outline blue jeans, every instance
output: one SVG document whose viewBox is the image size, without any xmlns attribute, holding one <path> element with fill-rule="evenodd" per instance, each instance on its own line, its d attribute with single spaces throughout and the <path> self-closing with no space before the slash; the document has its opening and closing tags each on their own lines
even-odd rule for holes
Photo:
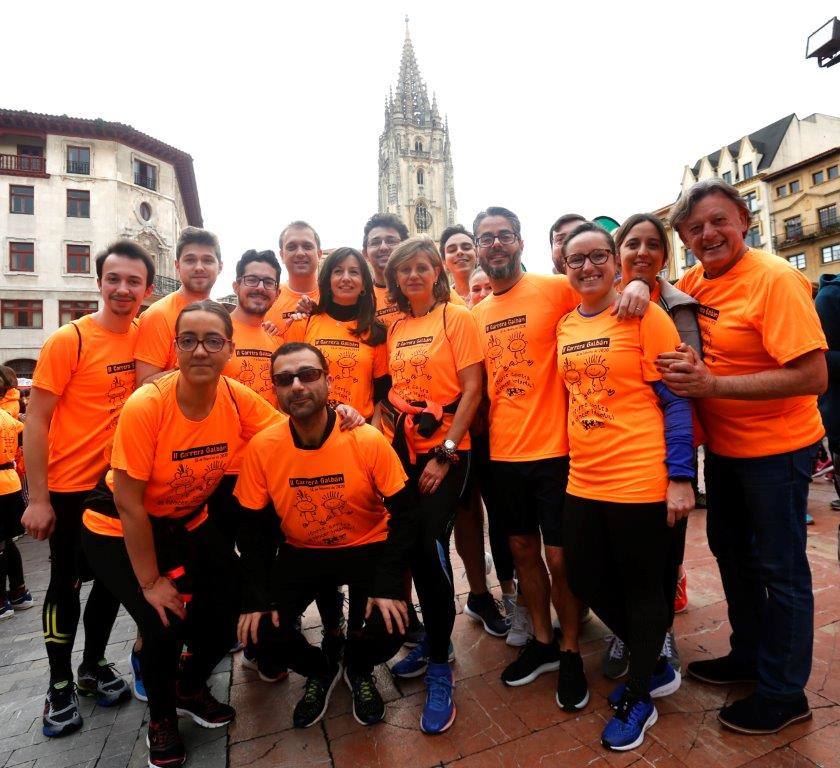
<svg viewBox="0 0 840 768">
<path fill-rule="evenodd" d="M 705 472 L 707 500 L 707 533 L 710 548 L 717 560 L 728 605 L 728 613 L 732 631 L 730 638 L 732 659 L 747 669 L 756 671 L 758 680 L 757 692 L 771 699 L 790 700 L 801 696 L 810 673 L 812 661 L 814 604 L 810 569 L 806 554 L 806 533 L 805 518 L 811 468 L 816 446 L 810 446 L 793 452 L 754 458 L 728 458 L 706 451 Z"/>
</svg>

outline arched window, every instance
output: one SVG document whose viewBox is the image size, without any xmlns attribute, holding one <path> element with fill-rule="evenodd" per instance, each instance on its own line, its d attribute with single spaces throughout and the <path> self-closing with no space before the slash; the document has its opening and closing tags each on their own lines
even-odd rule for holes
<svg viewBox="0 0 840 768">
<path fill-rule="evenodd" d="M 13 359 L 5 362 L 5 364 L 13 370 L 19 378 L 24 378 L 31 379 L 33 375 L 36 364 L 36 361 L 31 359 Z"/>
<path fill-rule="evenodd" d="M 424 151 L 423 150 L 423 146 L 422 141 L 420 138 L 416 138 L 415 141 L 414 147 L 415 151 L 420 152 Z"/>
<path fill-rule="evenodd" d="M 417 170 L 417 183 L 420 187 L 424 185 L 424 171 L 422 168 Z"/>
<path fill-rule="evenodd" d="M 431 217 L 426 207 L 422 204 L 417 204 L 415 211 L 415 224 L 418 232 L 423 232 L 428 231 L 431 227 Z"/>
</svg>

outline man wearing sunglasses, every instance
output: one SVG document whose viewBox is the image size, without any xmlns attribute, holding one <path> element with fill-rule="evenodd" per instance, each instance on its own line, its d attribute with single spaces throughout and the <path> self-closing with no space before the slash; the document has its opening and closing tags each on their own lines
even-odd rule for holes
<svg viewBox="0 0 840 768">
<path fill-rule="evenodd" d="M 383 719 L 385 707 L 377 688 L 372 669 L 395 655 L 403 641 L 408 617 L 404 591 L 405 561 L 416 534 L 415 504 L 400 461 L 382 434 L 369 424 L 343 433 L 327 403 L 330 383 L 327 363 L 319 349 L 305 343 L 293 342 L 282 345 L 272 356 L 273 383 L 281 409 L 289 415 L 289 420 L 265 430 L 254 438 L 246 451 L 235 493 L 250 521 L 240 540 L 245 581 L 238 639 L 257 643 L 259 656 L 267 653 L 307 678 L 303 696 L 294 709 L 294 727 L 310 727 L 324 716 L 332 691 L 341 674 L 341 663 L 318 647 L 310 645 L 293 622 L 321 591 L 345 584 L 368 599 L 357 601 L 365 614 L 364 628 L 349 635 L 344 656 L 344 678 L 352 694 L 354 719 L 369 726 Z M 284 543 L 275 545 L 282 531 Z"/>
</svg>

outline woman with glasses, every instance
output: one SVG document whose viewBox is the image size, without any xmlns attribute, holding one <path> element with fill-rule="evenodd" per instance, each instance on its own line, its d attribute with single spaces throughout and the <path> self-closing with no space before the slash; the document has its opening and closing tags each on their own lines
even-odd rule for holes
<svg viewBox="0 0 840 768">
<path fill-rule="evenodd" d="M 467 307 L 452 304 L 444 266 L 433 240 L 419 235 L 400 243 L 390 255 L 384 272 L 390 297 L 403 315 L 388 328 L 388 355 L 392 387 L 383 406 L 383 430 L 400 456 L 411 486 L 418 492 L 420 531 L 409 561 L 423 613 L 426 637 L 405 659 L 394 667 L 395 675 L 416 676 L 426 673 L 427 696 L 421 719 L 421 730 L 437 734 L 449 728 L 457 714 L 452 697 L 452 673 L 449 665 L 450 639 L 455 617 L 453 577 L 449 554 L 449 539 L 468 472 L 470 442 L 469 427 L 481 398 L 483 356 L 479 343 L 477 329 Z"/>
<path fill-rule="evenodd" d="M 186 306 L 177 317 L 175 343 L 179 368 L 134 392 L 125 403 L 114 436 L 110 470 L 89 497 L 83 519 L 83 547 L 94 573 L 125 606 L 143 636 L 140 665 L 151 712 L 148 733 L 151 766 L 182 765 L 187 756 L 178 730 L 177 715 L 186 715 L 205 728 L 226 726 L 236 715 L 233 708 L 216 700 L 207 687 L 208 676 L 234 642 L 239 599 L 234 587 L 232 553 L 207 515 L 206 503 L 239 447 L 260 430 L 284 418 L 262 398 L 238 382 L 220 375 L 233 350 L 231 318 L 223 306 L 207 299 Z M 185 642 L 190 654 L 180 656 Z"/>
<path fill-rule="evenodd" d="M 692 480 L 695 476 L 690 403 L 665 389 L 655 365 L 658 354 L 674 349 L 681 341 L 672 321 L 659 306 L 652 305 L 643 315 L 620 322 L 610 313 L 616 298 L 617 255 L 613 238 L 596 224 L 583 223 L 569 234 L 563 246 L 566 275 L 581 298 L 580 305 L 559 322 L 557 330 L 558 369 L 568 390 L 568 432 L 570 448 L 570 469 L 563 523 L 569 583 L 573 590 L 629 648 L 629 679 L 607 697 L 616 712 L 602 732 L 602 744 L 609 749 L 623 751 L 636 748 L 658 716 L 650 698 L 670 694 L 679 688 L 680 677 L 660 654 L 669 619 L 669 607 L 663 584 L 671 567 L 671 528 L 693 508 Z"/>
</svg>

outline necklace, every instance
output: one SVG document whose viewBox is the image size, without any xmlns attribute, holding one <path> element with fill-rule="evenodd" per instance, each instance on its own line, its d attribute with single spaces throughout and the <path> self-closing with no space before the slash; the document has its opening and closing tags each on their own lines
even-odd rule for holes
<svg viewBox="0 0 840 768">
<path fill-rule="evenodd" d="M 421 318 L 429 315 L 436 307 L 438 302 L 435 300 L 432 304 L 427 311 L 417 316 L 411 309 L 411 316 L 416 319 L 417 318 Z"/>
</svg>

